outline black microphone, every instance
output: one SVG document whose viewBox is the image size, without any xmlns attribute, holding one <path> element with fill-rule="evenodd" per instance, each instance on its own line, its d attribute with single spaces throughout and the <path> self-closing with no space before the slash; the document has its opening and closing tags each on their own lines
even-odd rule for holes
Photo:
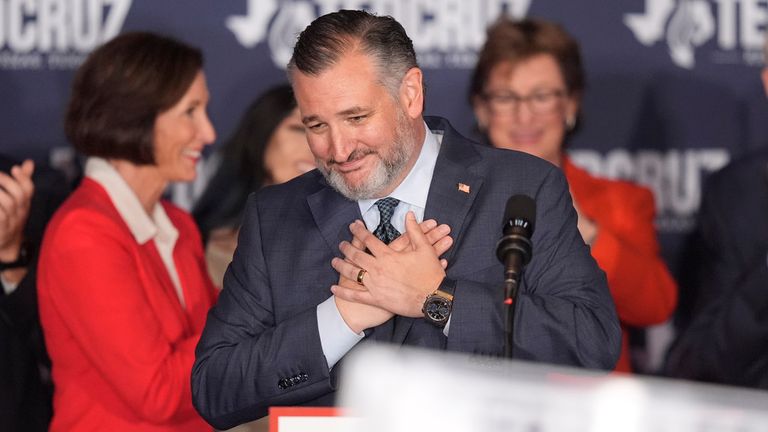
<svg viewBox="0 0 768 432">
<path fill-rule="evenodd" d="M 512 358 L 514 313 L 515 309 L 514 304 L 516 297 L 521 273 L 524 266 L 530 261 L 532 253 L 532 246 L 531 237 L 534 231 L 536 210 L 534 200 L 527 195 L 513 195 L 507 202 L 505 211 L 503 233 L 502 237 L 497 244 L 496 255 L 505 266 L 504 303 L 507 308 L 507 317 L 505 325 L 505 357 Z"/>
<path fill-rule="evenodd" d="M 530 261 L 532 253 L 532 246 L 531 237 L 534 231 L 536 209 L 534 200 L 527 195 L 514 195 L 507 201 L 504 219 L 503 235 L 497 244 L 496 253 L 497 257 L 505 265 L 505 284 L 510 282 L 514 283 L 513 291 L 515 290 L 523 267 Z M 513 299 L 515 292 L 505 294 L 505 300 Z"/>
</svg>

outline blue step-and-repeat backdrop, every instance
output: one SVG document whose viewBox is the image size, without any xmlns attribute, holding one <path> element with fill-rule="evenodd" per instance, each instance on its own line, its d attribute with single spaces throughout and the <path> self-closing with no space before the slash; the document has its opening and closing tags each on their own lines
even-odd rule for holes
<svg viewBox="0 0 768 432">
<path fill-rule="evenodd" d="M 675 273 L 679 273 L 685 235 L 690 231 L 700 199 L 700 187 L 705 176 L 745 150 L 768 144 L 768 107 L 759 76 L 763 63 L 762 47 L 768 16 L 768 0 L 592 0 L 570 1 L 518 0 L 218 0 L 0 0 L 0 151 L 19 157 L 33 157 L 66 168 L 73 157 L 62 131 L 62 116 L 74 71 L 92 49 L 123 30 L 153 30 L 176 36 L 203 49 L 211 94 L 210 115 L 219 133 L 219 144 L 228 137 L 248 103 L 264 89 L 285 79 L 284 71 L 296 34 L 318 15 L 341 8 L 363 8 L 394 16 L 405 26 L 414 41 L 427 81 L 427 113 L 445 116 L 461 131 L 472 136 L 473 120 L 466 96 L 469 75 L 488 24 L 503 12 L 516 16 L 538 16 L 561 22 L 581 43 L 588 76 L 588 87 L 583 106 L 583 121 L 570 146 L 576 160 L 593 171 L 609 176 L 629 178 L 653 188 L 658 208 L 657 224 L 667 260 Z"/>
</svg>

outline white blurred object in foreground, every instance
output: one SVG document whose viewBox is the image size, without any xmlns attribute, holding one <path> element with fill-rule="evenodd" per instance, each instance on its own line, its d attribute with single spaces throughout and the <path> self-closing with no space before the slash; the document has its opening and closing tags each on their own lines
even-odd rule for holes
<svg viewBox="0 0 768 432">
<path fill-rule="evenodd" d="M 463 432 L 516 432 L 738 432 L 768 432 L 768 392 L 653 378 L 602 373 L 494 358 L 381 346 L 362 347 L 345 361 L 339 405 L 348 409 L 347 414 L 361 419 L 355 430 L 370 432 L 418 431 Z"/>
</svg>

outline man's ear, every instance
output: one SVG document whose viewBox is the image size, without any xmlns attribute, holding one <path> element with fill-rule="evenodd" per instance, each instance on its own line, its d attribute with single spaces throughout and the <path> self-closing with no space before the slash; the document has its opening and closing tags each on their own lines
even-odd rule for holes
<svg viewBox="0 0 768 432">
<path fill-rule="evenodd" d="M 421 69 L 417 67 L 413 67 L 407 71 L 402 81 L 400 89 L 400 98 L 406 113 L 413 119 L 419 118 L 422 115 L 424 106 L 423 77 Z"/>
</svg>

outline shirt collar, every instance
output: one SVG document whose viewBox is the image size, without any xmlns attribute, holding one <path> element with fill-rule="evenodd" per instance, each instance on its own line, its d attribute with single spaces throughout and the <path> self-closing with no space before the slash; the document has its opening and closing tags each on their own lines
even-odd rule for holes
<svg viewBox="0 0 768 432">
<path fill-rule="evenodd" d="M 436 136 L 424 122 L 426 134 L 419 155 L 416 162 L 409 173 L 406 177 L 389 196 L 416 207 L 425 208 L 433 174 L 440 148 L 442 136 Z M 362 214 L 365 214 L 374 204 L 379 198 L 359 200 L 358 203 Z"/>
<path fill-rule="evenodd" d="M 137 196 L 114 167 L 106 159 L 95 157 L 88 157 L 85 168 L 85 175 L 102 186 L 107 193 L 116 209 L 129 228 L 138 243 L 143 244 L 157 236 L 160 240 L 174 242 L 178 236 L 178 232 L 171 222 L 160 203 L 155 204 L 151 217 L 146 213 Z"/>
</svg>

